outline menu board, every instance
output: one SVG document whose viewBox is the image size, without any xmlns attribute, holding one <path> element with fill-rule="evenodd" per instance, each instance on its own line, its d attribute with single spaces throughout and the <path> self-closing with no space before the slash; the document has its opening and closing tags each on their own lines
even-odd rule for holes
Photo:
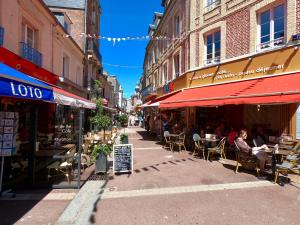
<svg viewBox="0 0 300 225">
<path fill-rule="evenodd" d="M 6 112 L 0 111 L 0 156 L 11 156 L 12 154 L 16 149 L 16 137 L 18 129 L 19 115 L 17 112 Z"/>
<path fill-rule="evenodd" d="M 113 169 L 114 173 L 131 172 L 133 169 L 133 145 L 131 144 L 121 144 L 119 145 L 114 145 L 113 148 Z"/>
</svg>

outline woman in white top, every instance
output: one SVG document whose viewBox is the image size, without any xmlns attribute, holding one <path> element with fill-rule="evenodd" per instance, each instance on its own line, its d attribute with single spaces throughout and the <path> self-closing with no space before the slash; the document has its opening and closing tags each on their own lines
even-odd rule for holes
<svg viewBox="0 0 300 225">
<path fill-rule="evenodd" d="M 265 167 L 265 164 L 268 159 L 268 156 L 266 152 L 260 150 L 268 149 L 269 148 L 265 145 L 263 145 L 259 147 L 255 147 L 251 148 L 247 143 L 245 140 L 247 139 L 247 134 L 246 130 L 241 130 L 237 139 L 236 138 L 236 143 L 240 150 L 247 153 L 250 153 L 258 158 L 259 162 L 260 170 L 263 171 L 264 171 Z"/>
</svg>

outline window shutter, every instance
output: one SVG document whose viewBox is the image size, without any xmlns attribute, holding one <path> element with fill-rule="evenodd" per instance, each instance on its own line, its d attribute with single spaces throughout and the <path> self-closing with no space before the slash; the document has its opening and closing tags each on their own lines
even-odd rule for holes
<svg viewBox="0 0 300 225">
<path fill-rule="evenodd" d="M 296 112 L 296 139 L 300 139 L 300 106 L 299 104 Z"/>
</svg>

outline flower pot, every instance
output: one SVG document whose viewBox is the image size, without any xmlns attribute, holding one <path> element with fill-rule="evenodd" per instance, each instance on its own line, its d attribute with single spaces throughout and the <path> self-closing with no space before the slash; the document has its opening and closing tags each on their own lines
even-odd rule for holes
<svg viewBox="0 0 300 225">
<path fill-rule="evenodd" d="M 107 155 L 104 153 L 99 153 L 98 157 L 95 163 L 95 173 L 106 173 L 108 170 L 108 164 Z"/>
<path fill-rule="evenodd" d="M 121 140 L 121 144 L 128 144 L 129 143 L 128 138 L 127 136 L 126 138 L 125 138 Z"/>
</svg>

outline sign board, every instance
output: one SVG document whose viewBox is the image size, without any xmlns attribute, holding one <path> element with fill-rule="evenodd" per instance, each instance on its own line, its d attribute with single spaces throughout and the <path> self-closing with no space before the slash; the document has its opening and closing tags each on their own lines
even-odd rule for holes
<svg viewBox="0 0 300 225">
<path fill-rule="evenodd" d="M 16 150 L 16 137 L 18 129 L 19 115 L 17 112 L 0 112 L 0 156 L 11 156 L 14 151 Z"/>
<path fill-rule="evenodd" d="M 295 41 L 296 41 L 300 40 L 300 33 L 298 34 L 296 34 L 292 36 L 292 40 Z"/>
<path fill-rule="evenodd" d="M 133 145 L 131 144 L 121 144 L 119 145 L 114 145 L 113 148 L 113 169 L 114 173 L 131 172 L 133 169 Z"/>
</svg>

